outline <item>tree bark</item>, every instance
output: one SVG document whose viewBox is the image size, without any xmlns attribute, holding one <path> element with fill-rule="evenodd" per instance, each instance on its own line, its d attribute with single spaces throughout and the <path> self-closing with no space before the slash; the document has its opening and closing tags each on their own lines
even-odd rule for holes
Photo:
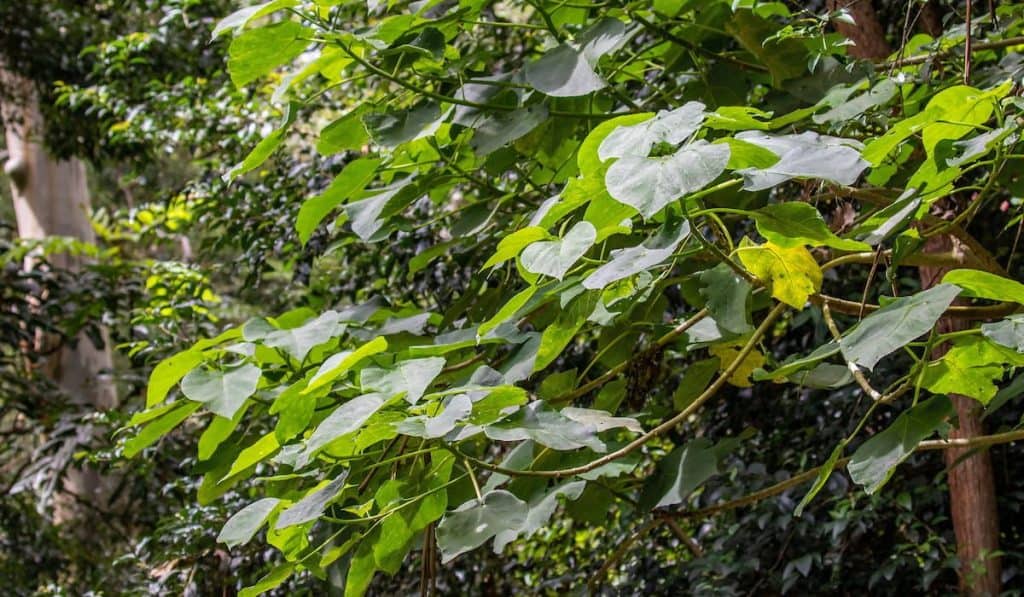
<svg viewBox="0 0 1024 597">
<path fill-rule="evenodd" d="M 829 11 L 844 9 L 853 17 L 854 24 L 838 21 L 833 22 L 837 31 L 847 38 L 854 42 L 854 46 L 848 46 L 847 53 L 851 56 L 863 59 L 878 59 L 887 57 L 891 52 L 891 48 L 886 39 L 884 30 L 877 17 L 876 12 L 871 0 L 827 0 L 827 6 Z"/>
<path fill-rule="evenodd" d="M 994 475 L 990 455 L 987 450 L 975 451 L 960 448 L 946 450 L 944 455 L 948 470 L 951 516 L 957 543 L 957 552 L 960 563 L 959 579 L 961 593 L 966 595 L 995 597 L 1001 593 L 1001 559 L 994 555 L 999 548 L 999 528 Z M 951 398 L 957 414 L 957 426 L 949 435 L 953 438 L 967 438 L 985 435 L 980 404 L 970 397 L 952 394 Z M 962 250 L 962 246 L 950 235 L 940 235 L 927 240 L 924 251 L 937 253 Z M 929 288 L 937 284 L 950 268 L 920 267 L 920 274 L 923 288 Z M 937 324 L 940 334 L 968 328 L 971 322 L 950 318 L 943 318 Z M 933 350 L 932 358 L 941 358 L 950 348 L 944 343 Z"/>
<path fill-rule="evenodd" d="M 77 159 L 57 160 L 48 153 L 40 139 L 44 125 L 38 103 L 38 97 L 31 82 L 6 70 L 0 64 L 0 117 L 4 126 L 8 157 L 3 169 L 9 177 L 19 237 L 26 239 L 40 239 L 50 236 L 64 236 L 94 243 L 95 235 L 88 216 L 90 205 L 84 162 Z M 80 334 L 73 346 L 67 343 L 49 357 L 44 370 L 73 403 L 103 409 L 116 407 L 117 395 L 109 373 L 112 369 L 112 357 L 104 330 L 104 347 L 97 347 L 84 334 Z M 58 500 L 56 519 L 73 518 L 68 506 L 79 498 L 96 507 L 105 507 L 108 486 L 97 472 L 89 468 L 69 471 L 64 481 L 64 489 L 71 499 Z M 80 258 L 68 255 L 54 255 L 47 258 L 54 266 L 74 270 L 82 265 Z M 43 353 L 56 346 L 57 338 L 39 336 L 36 347 Z M 82 430 L 79 437 L 88 438 L 92 430 Z"/>
<path fill-rule="evenodd" d="M 962 594 L 995 596 L 1000 594 L 1001 561 L 994 553 L 998 550 L 999 532 L 995 485 L 990 455 L 986 450 L 964 457 L 968 452 L 962 449 L 952 449 L 945 452 L 945 459 L 949 470 L 950 506 L 960 564 L 960 589 Z M 836 22 L 836 29 L 857 44 L 848 49 L 849 55 L 864 59 L 886 58 L 892 52 L 871 0 L 827 0 L 829 10 L 847 8 L 856 24 Z M 957 438 L 973 437 L 985 434 L 977 402 L 966 396 L 950 395 L 957 414 L 958 424 L 951 436 Z M 924 248 L 925 253 L 964 252 L 965 248 L 952 236 L 942 235 L 928 240 Z M 948 268 L 922 267 L 919 270 L 923 289 L 930 288 L 940 281 Z M 940 332 L 954 331 L 969 323 L 944 317 L 937 325 Z M 932 357 L 939 358 L 948 351 L 948 345 L 934 348 Z"/>
</svg>

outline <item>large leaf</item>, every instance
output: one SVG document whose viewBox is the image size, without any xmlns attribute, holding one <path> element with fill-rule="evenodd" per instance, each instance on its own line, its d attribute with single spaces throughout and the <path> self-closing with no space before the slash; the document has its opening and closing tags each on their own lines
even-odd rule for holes
<svg viewBox="0 0 1024 597">
<path fill-rule="evenodd" d="M 388 396 L 393 396 L 400 393 L 404 394 L 405 400 L 411 404 L 415 404 L 422 396 L 433 381 L 441 372 L 446 362 L 444 358 L 436 357 L 420 359 L 413 359 L 400 362 L 390 369 L 374 367 L 367 367 L 360 372 L 360 383 L 363 391 L 376 391 Z"/>
<path fill-rule="evenodd" d="M 945 396 L 936 396 L 920 404 L 901 414 L 891 426 L 867 440 L 853 455 L 847 467 L 853 480 L 864 487 L 867 493 L 871 494 L 876 492 L 886 483 L 893 473 L 896 466 L 912 454 L 918 444 L 937 430 L 953 412 L 951 401 Z"/>
<path fill-rule="evenodd" d="M 1008 355 L 987 339 L 980 337 L 970 337 L 956 340 L 953 345 L 941 359 L 929 363 L 924 369 L 921 380 L 921 386 L 936 394 L 946 394 L 955 393 L 971 397 L 986 405 L 994 398 L 999 389 L 997 383 L 1005 374 L 1003 363 L 1007 360 L 1007 356 L 1019 356 L 1015 353 Z M 1020 356 L 1022 363 L 1024 356 Z"/>
<path fill-rule="evenodd" d="M 929 331 L 960 292 L 960 288 L 950 284 L 941 284 L 909 296 L 896 299 L 866 317 L 841 339 L 840 345 L 842 352 L 847 361 L 871 370 L 885 356 L 895 351 Z"/>
<path fill-rule="evenodd" d="M 561 239 L 549 241 L 536 241 L 524 248 L 520 257 L 523 268 L 531 273 L 542 274 L 561 280 L 571 267 L 590 249 L 596 238 L 596 229 L 588 222 L 582 221 L 575 224 Z"/>
<path fill-rule="evenodd" d="M 827 246 L 846 251 L 863 251 L 871 249 L 866 243 L 839 238 L 830 230 L 816 208 L 806 203 L 790 201 L 767 206 L 751 214 L 756 223 L 758 230 L 765 239 L 779 246 L 788 247 L 800 245 Z"/>
<path fill-rule="evenodd" d="M 681 503 L 697 488 L 707 480 L 718 473 L 720 452 L 708 439 L 700 438 L 689 442 L 682 446 L 677 447 L 659 462 L 655 472 L 645 483 L 640 500 L 641 506 L 646 509 L 669 506 Z"/>
<path fill-rule="evenodd" d="M 745 237 L 736 253 L 743 264 L 753 275 L 767 283 L 771 290 L 772 296 L 794 308 L 801 309 L 806 303 L 809 296 L 820 290 L 823 277 L 821 270 L 814 258 L 803 246 L 789 247 L 781 247 L 770 242 L 762 245 L 754 245 Z"/>
<path fill-rule="evenodd" d="M 655 235 L 636 246 L 612 251 L 610 260 L 592 273 L 583 281 L 583 287 L 590 289 L 601 289 L 612 283 L 649 269 L 670 258 L 677 248 L 690 234 L 690 224 L 684 220 L 668 222 Z"/>
<path fill-rule="evenodd" d="M 314 347 L 321 345 L 342 334 L 345 330 L 345 324 L 340 323 L 339 314 L 335 311 L 328 311 L 298 327 L 270 331 L 257 338 L 246 337 L 247 340 L 260 342 L 266 346 L 282 350 L 301 363 Z"/>
<path fill-rule="evenodd" d="M 336 207 L 359 193 L 372 181 L 381 162 L 379 159 L 361 158 L 348 163 L 342 171 L 322 193 L 306 200 L 302 205 L 297 216 L 295 225 L 300 241 L 305 244 L 322 220 Z"/>
<path fill-rule="evenodd" d="M 659 112 L 655 117 L 635 124 L 621 125 L 608 132 L 598 146 L 596 154 L 600 161 L 605 161 L 611 158 L 636 157 L 648 157 L 654 147 L 662 143 L 677 145 L 689 139 L 700 127 L 706 116 L 706 110 L 703 103 L 691 101 L 674 110 Z M 592 162 L 580 162 L 581 171 L 586 173 L 598 165 Z M 636 120 L 640 115 L 633 115 L 626 117 L 620 117 L 610 122 L 631 122 Z M 597 128 L 592 134 L 599 132 Z"/>
<path fill-rule="evenodd" d="M 538 60 L 525 66 L 525 77 L 527 82 L 536 89 L 547 95 L 558 97 L 573 97 L 587 94 L 604 88 L 607 84 L 594 70 L 601 56 L 615 49 L 624 38 L 626 29 L 621 21 L 611 18 L 605 18 L 597 22 L 581 34 L 575 43 L 564 43 L 549 51 Z"/>
<path fill-rule="evenodd" d="M 869 164 L 861 157 L 860 150 L 862 146 L 857 141 L 822 135 L 812 132 L 787 135 L 774 135 L 753 131 L 738 133 L 736 138 L 768 150 L 779 156 L 779 160 L 767 168 L 749 168 L 738 171 L 744 176 L 744 189 L 752 191 L 770 188 L 793 178 L 814 178 L 832 181 L 844 185 L 852 185 Z"/>
<path fill-rule="evenodd" d="M 264 498 L 248 505 L 234 515 L 225 523 L 217 537 L 217 541 L 224 543 L 230 548 L 247 543 L 263 525 L 267 518 L 280 502 L 279 498 Z"/>
<path fill-rule="evenodd" d="M 517 441 L 530 440 L 555 450 L 573 450 L 586 447 L 596 452 L 605 452 L 606 446 L 597 436 L 601 426 L 591 421 L 577 421 L 557 411 L 551 410 L 542 402 L 534 402 L 521 409 L 514 415 L 500 422 L 485 427 L 485 434 L 492 439 L 500 441 Z M 631 419 L 626 419 L 615 426 L 623 426 L 636 425 Z"/>
<path fill-rule="evenodd" d="M 1001 301 L 1024 303 L 1024 285 L 1015 280 L 984 271 L 967 269 L 957 269 L 949 272 L 943 277 L 942 283 L 954 284 L 962 288 L 965 296 Z"/>
<path fill-rule="evenodd" d="M 346 351 L 333 355 L 323 362 L 302 394 L 307 394 L 334 381 L 347 373 L 357 364 L 364 359 L 384 351 L 389 345 L 384 337 L 377 337 L 353 351 Z"/>
<path fill-rule="evenodd" d="M 228 50 L 228 70 L 232 81 L 237 87 L 241 87 L 269 73 L 276 68 L 292 60 L 301 54 L 310 43 L 301 37 L 308 37 L 311 31 L 294 21 L 288 20 L 247 31 L 232 40 Z"/>
<path fill-rule="evenodd" d="M 706 306 L 719 329 L 734 334 L 740 335 L 751 331 L 750 300 L 752 289 L 750 284 L 725 264 L 724 263 L 700 273 L 699 279 L 703 285 L 699 293 L 707 299 Z"/>
<path fill-rule="evenodd" d="M 212 32 L 212 37 L 215 38 L 229 31 L 236 33 L 244 29 L 247 24 L 251 21 L 281 9 L 297 5 L 299 0 L 271 0 L 237 10 L 219 21 Z"/>
<path fill-rule="evenodd" d="M 1019 314 L 1008 317 L 1001 321 L 992 323 L 986 323 L 981 326 L 982 333 L 988 338 L 1001 345 L 1015 350 L 1024 354 L 1024 314 Z"/>
<path fill-rule="evenodd" d="M 352 399 L 339 406 L 318 425 L 316 429 L 306 442 L 305 454 L 310 457 L 321 448 L 332 441 L 359 429 L 366 421 L 384 405 L 387 397 L 381 394 L 373 393 L 363 395 Z"/>
<path fill-rule="evenodd" d="M 517 527 L 510 527 L 496 533 L 494 540 L 494 553 L 500 553 L 506 545 L 519 537 L 527 538 L 533 535 L 545 525 L 553 514 L 558 504 L 558 498 L 563 497 L 568 500 L 575 500 L 579 498 L 586 486 L 586 481 L 571 481 L 562 484 L 530 500 L 525 520 Z"/>
<path fill-rule="evenodd" d="M 730 153 L 728 144 L 711 144 L 703 140 L 698 140 L 682 147 L 672 155 L 652 158 L 629 155 L 619 159 L 610 166 L 605 176 L 605 181 L 609 194 L 616 200 L 637 209 L 644 218 L 649 219 L 670 203 L 701 189 L 714 180 L 723 172 L 729 161 Z"/>
<path fill-rule="evenodd" d="M 276 523 L 276 528 L 280 529 L 295 525 L 301 524 L 315 520 L 321 516 L 326 508 L 338 495 L 344 487 L 349 472 L 345 469 L 338 477 L 312 491 L 300 500 L 281 512 Z"/>
<path fill-rule="evenodd" d="M 411 417 L 399 423 L 397 427 L 398 432 L 403 434 L 426 439 L 433 439 L 443 437 L 453 430 L 457 423 L 468 418 L 474 409 L 470 396 L 466 394 L 460 394 L 451 398 L 444 406 L 440 413 L 435 416 L 423 416 Z"/>
<path fill-rule="evenodd" d="M 482 500 L 470 500 L 445 516 L 437 528 L 436 534 L 438 546 L 441 551 L 442 563 L 446 563 L 461 554 L 475 549 L 499 533 L 510 531 L 515 532 L 526 523 L 529 510 L 528 504 L 511 493 L 503 490 L 494 490 L 484 495 Z"/>
<path fill-rule="evenodd" d="M 211 411 L 220 416 L 231 419 L 248 398 L 255 393 L 261 374 L 260 368 L 250 363 L 246 363 L 226 370 L 195 369 L 182 379 L 181 388 L 185 396 L 191 400 L 202 403 Z"/>
</svg>

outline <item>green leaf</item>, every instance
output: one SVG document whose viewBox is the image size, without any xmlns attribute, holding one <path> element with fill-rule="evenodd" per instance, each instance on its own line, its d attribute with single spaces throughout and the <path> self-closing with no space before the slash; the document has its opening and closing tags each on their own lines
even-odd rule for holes
<svg viewBox="0 0 1024 597">
<path fill-rule="evenodd" d="M 661 111 L 653 118 L 648 118 L 644 115 L 632 115 L 628 117 L 619 117 L 610 122 L 619 124 L 605 135 L 597 150 L 597 156 L 601 163 L 611 158 L 637 157 L 648 158 L 654 146 L 665 143 L 675 146 L 689 139 L 700 127 L 706 116 L 705 105 L 699 102 L 691 101 L 671 111 Z M 585 164 L 580 162 L 580 171 L 586 173 L 596 169 L 598 165 L 591 159 Z M 632 125 L 635 120 L 641 121 Z"/>
<path fill-rule="evenodd" d="M 500 553 L 510 543 L 519 537 L 528 538 L 546 525 L 557 507 L 559 496 L 571 501 L 579 498 L 586 486 L 586 481 L 570 481 L 562 484 L 533 499 L 527 504 L 528 512 L 522 523 L 517 527 L 510 527 L 495 533 L 494 542 L 494 553 Z"/>
<path fill-rule="evenodd" d="M 211 411 L 220 416 L 231 419 L 248 398 L 255 393 L 261 374 L 260 368 L 250 363 L 246 363 L 224 371 L 211 370 L 203 368 L 193 370 L 184 377 L 181 382 L 182 393 L 189 399 L 203 404 Z"/>
<path fill-rule="evenodd" d="M 679 246 L 690 234 L 690 224 L 684 220 L 678 220 L 674 222 L 666 222 L 656 234 L 637 246 L 613 250 L 609 261 L 590 274 L 583 282 L 583 286 L 588 289 L 602 289 L 612 283 L 629 277 L 652 268 L 670 258 Z"/>
<path fill-rule="evenodd" d="M 485 434 L 492 439 L 500 441 L 521 441 L 529 439 L 554 450 L 566 451 L 586 447 L 596 452 L 603 452 L 607 449 L 604 443 L 597 437 L 597 433 L 612 427 L 623 427 L 637 429 L 637 423 L 632 419 L 611 417 L 601 411 L 593 411 L 600 414 L 595 416 L 590 413 L 555 411 L 548 408 L 544 402 L 538 401 L 529 404 L 510 417 L 484 428 Z"/>
<path fill-rule="evenodd" d="M 528 272 L 546 275 L 561 280 L 571 267 L 588 251 L 595 241 L 596 237 L 596 231 L 593 225 L 588 222 L 582 221 L 577 223 L 560 239 L 549 241 L 536 241 L 525 247 L 522 251 L 520 258 L 523 268 Z"/>
<path fill-rule="evenodd" d="M 405 179 L 397 183 L 380 189 L 374 189 L 374 194 L 364 199 L 346 204 L 343 208 L 351 223 L 352 229 L 360 239 L 367 242 L 372 241 L 384 224 L 384 220 L 381 218 L 390 201 L 394 198 L 408 186 L 409 180 Z"/>
<path fill-rule="evenodd" d="M 1015 350 L 1024 354 L 1024 314 L 1019 314 L 1008 317 L 1003 320 L 998 322 L 982 324 L 981 329 L 984 336 L 1001 345 Z"/>
<path fill-rule="evenodd" d="M 777 163 L 780 159 L 778 155 L 769 150 L 752 143 L 731 137 L 715 140 L 714 143 L 726 143 L 730 149 L 730 158 L 727 166 L 728 170 L 759 169 L 766 169 Z"/>
<path fill-rule="evenodd" d="M 246 506 L 231 517 L 222 528 L 216 539 L 219 542 L 224 543 L 230 548 L 248 543 L 265 522 L 267 518 L 280 502 L 279 498 L 263 498 Z"/>
<path fill-rule="evenodd" d="M 249 22 L 272 13 L 283 8 L 291 7 L 298 4 L 298 0 L 271 0 L 237 10 L 219 21 L 212 32 L 212 38 L 216 38 L 229 31 L 236 33 L 244 29 Z"/>
<path fill-rule="evenodd" d="M 307 441 L 305 449 L 305 454 L 307 458 L 312 456 L 324 446 L 332 441 L 359 429 L 367 420 L 385 404 L 387 398 L 381 394 L 365 394 L 343 403 L 322 421 Z"/>
<path fill-rule="evenodd" d="M 280 349 L 290 355 L 297 361 L 302 362 L 313 348 L 320 346 L 345 332 L 346 325 L 340 322 L 339 314 L 335 311 L 328 311 L 297 327 L 282 329 L 276 329 L 264 335 L 260 338 L 253 338 L 252 341 L 257 341 L 268 347 Z"/>
<path fill-rule="evenodd" d="M 801 245 L 826 246 L 845 251 L 870 251 L 870 246 L 862 242 L 842 239 L 833 234 L 816 208 L 806 203 L 791 201 L 769 205 L 750 214 L 755 220 L 758 230 L 766 240 L 783 247 L 791 247 Z"/>
<path fill-rule="evenodd" d="M 261 140 L 242 161 L 231 169 L 225 176 L 225 180 L 230 181 L 239 176 L 255 169 L 262 165 L 268 158 L 282 143 L 288 130 L 295 119 L 298 108 L 295 104 L 290 104 L 280 126 Z"/>
<path fill-rule="evenodd" d="M 806 507 L 820 491 L 824 487 L 834 470 L 847 444 L 845 440 L 837 445 L 833 450 L 830 456 L 821 467 L 812 486 L 797 505 L 794 511 L 794 516 L 800 517 Z"/>
<path fill-rule="evenodd" d="M 533 367 L 533 371 L 539 371 L 543 369 L 556 359 L 586 322 L 598 303 L 599 293 L 591 291 L 577 297 L 565 308 L 560 312 L 554 321 L 545 328 L 542 334 L 540 344 Z"/>
<path fill-rule="evenodd" d="M 710 478 L 718 473 L 719 462 L 722 455 L 719 448 L 706 439 L 700 438 L 689 442 L 682 446 L 677 447 L 658 463 L 656 472 L 645 481 L 640 500 L 640 506 L 645 509 L 658 508 L 682 503 L 693 491 Z"/>
<path fill-rule="evenodd" d="M 488 320 L 480 324 L 477 330 L 477 337 L 486 337 L 489 332 L 513 317 L 523 308 L 534 295 L 537 290 L 537 286 L 529 286 L 515 295 L 499 309 L 497 313 Z"/>
<path fill-rule="evenodd" d="M 328 505 L 337 498 L 344 487 L 349 472 L 345 470 L 332 481 L 323 483 L 293 505 L 282 511 L 277 520 L 275 528 L 280 529 L 316 520 L 321 516 Z"/>
<path fill-rule="evenodd" d="M 380 145 L 387 148 L 394 148 L 407 142 L 432 135 L 440 124 L 441 118 L 440 106 L 436 102 L 426 101 L 410 109 L 366 114 L 363 118 L 363 122 L 371 137 Z"/>
<path fill-rule="evenodd" d="M 392 396 L 402 393 L 406 401 L 411 404 L 416 404 L 433 381 L 441 372 L 446 362 L 444 358 L 434 357 L 430 358 L 408 360 L 397 363 L 393 369 L 386 369 L 375 367 L 367 367 L 360 372 L 360 383 L 363 391 L 373 391 L 381 393 L 387 396 Z"/>
<path fill-rule="evenodd" d="M 445 515 L 437 528 L 436 535 L 438 546 L 441 551 L 442 563 L 447 563 L 459 555 L 477 548 L 498 533 L 518 529 L 526 523 L 529 510 L 528 504 L 509 492 L 502 490 L 494 490 L 484 495 L 482 500 L 471 500 Z"/>
<path fill-rule="evenodd" d="M 958 269 L 948 272 L 941 282 L 956 285 L 963 289 L 965 296 L 1000 301 L 1024 303 L 1024 284 L 1008 278 L 984 271 L 968 269 Z"/>
<path fill-rule="evenodd" d="M 151 407 L 163 401 L 171 389 L 190 371 L 205 360 L 203 350 L 242 336 L 241 328 L 231 328 L 214 338 L 201 340 L 192 347 L 163 360 L 155 366 L 148 382 L 146 406 Z"/>
<path fill-rule="evenodd" d="M 869 90 L 832 108 L 823 114 L 813 116 L 812 120 L 819 124 L 825 123 L 836 124 L 846 123 L 859 116 L 871 109 L 888 103 L 895 96 L 899 89 L 897 84 L 891 79 L 885 78 Z"/>
<path fill-rule="evenodd" d="M 820 290 L 823 277 L 821 270 L 814 258 L 803 246 L 791 247 L 780 247 L 770 242 L 762 245 L 754 245 L 745 237 L 736 252 L 740 260 L 749 272 L 768 284 L 774 297 L 795 308 L 802 309 L 806 303 L 809 296 Z"/>
<path fill-rule="evenodd" d="M 700 273 L 699 279 L 703 285 L 699 293 L 707 299 L 706 305 L 715 322 L 721 330 L 738 335 L 745 334 L 752 331 L 750 311 L 751 285 L 724 263 Z"/>
<path fill-rule="evenodd" d="M 984 338 L 975 337 L 957 340 L 947 353 L 939 360 L 928 363 L 923 372 L 920 385 L 934 394 L 948 394 L 955 393 L 971 397 L 986 405 L 993 399 L 998 391 L 997 383 L 1005 374 L 1002 355 Z"/>
<path fill-rule="evenodd" d="M 232 40 L 228 50 L 228 69 L 232 82 L 239 88 L 269 73 L 276 68 L 298 57 L 308 46 L 310 42 L 299 38 L 311 35 L 311 31 L 296 22 L 289 20 L 246 31 Z"/>
<path fill-rule="evenodd" d="M 238 593 L 238 597 L 255 597 L 263 593 L 271 590 L 279 586 L 293 574 L 296 564 L 292 562 L 285 562 L 275 567 L 264 576 L 254 585 L 244 588 Z"/>
<path fill-rule="evenodd" d="M 603 181 L 604 167 L 603 162 L 611 157 L 621 157 L 631 152 L 637 152 L 641 151 L 633 147 L 628 139 L 613 140 L 602 155 L 602 148 L 609 136 L 618 131 L 623 130 L 619 135 L 627 135 L 624 129 L 629 129 L 633 125 L 648 121 L 656 115 L 652 113 L 638 113 L 617 116 L 603 121 L 592 129 L 587 135 L 581 144 L 577 152 L 577 165 L 583 178 L 597 177 Z M 669 133 L 663 131 L 655 132 L 645 128 L 643 132 L 637 132 L 638 141 L 652 134 L 655 138 L 643 157 L 648 155 L 651 147 L 661 140 L 660 135 Z"/>
<path fill-rule="evenodd" d="M 321 130 L 316 146 L 317 152 L 322 155 L 331 155 L 346 150 L 359 150 L 369 139 L 369 135 L 363 123 L 362 117 L 366 110 L 365 106 L 360 106 L 350 111 Z"/>
<path fill-rule="evenodd" d="M 538 241 L 548 239 L 550 236 L 545 229 L 537 226 L 529 226 L 529 227 L 518 230 L 503 238 L 498 244 L 496 251 L 484 264 L 481 269 L 485 269 L 496 266 L 510 259 L 517 257 L 522 250 L 530 244 Z"/>
<path fill-rule="evenodd" d="M 737 139 L 759 146 L 779 156 L 779 161 L 764 169 L 749 168 L 738 171 L 744 178 L 744 189 L 750 191 L 768 189 L 793 178 L 814 178 L 832 181 L 842 185 L 852 185 L 869 164 L 860 155 L 861 144 L 853 140 L 821 135 L 811 132 L 787 135 L 772 135 L 752 130 L 735 135 Z"/>
<path fill-rule="evenodd" d="M 470 142 L 477 156 L 486 156 L 506 145 L 528 134 L 548 119 L 548 108 L 542 104 L 535 104 L 508 112 L 489 115 L 472 124 L 474 134 Z"/>
<path fill-rule="evenodd" d="M 353 351 L 345 351 L 333 355 L 323 362 L 302 394 L 309 394 L 320 387 L 331 383 L 348 372 L 357 364 L 366 358 L 385 351 L 388 347 L 388 341 L 382 337 L 377 337 Z"/>
<path fill-rule="evenodd" d="M 323 192 L 305 201 L 300 208 L 295 225 L 300 241 L 305 244 L 324 218 L 336 207 L 350 198 L 359 194 L 373 179 L 381 163 L 380 159 L 360 158 L 349 163 Z"/>
<path fill-rule="evenodd" d="M 557 97 L 572 97 L 584 95 L 604 88 L 607 84 L 594 70 L 601 56 L 615 49 L 625 36 L 625 27 L 621 21 L 611 18 L 603 18 L 578 36 L 576 44 L 564 43 L 549 51 L 537 61 L 527 64 L 524 70 L 526 80 L 531 86 L 547 95 Z"/>
<path fill-rule="evenodd" d="M 922 202 L 920 198 L 915 195 L 915 189 L 908 189 L 891 204 L 873 214 L 859 226 L 852 231 L 851 235 L 858 237 L 865 243 L 872 246 L 878 245 L 896 233 L 904 229 L 914 217 L 918 211 Z"/>
<path fill-rule="evenodd" d="M 885 356 L 899 349 L 920 336 L 929 332 L 960 292 L 960 287 L 948 284 L 941 284 L 910 296 L 898 298 L 866 317 L 841 339 L 840 345 L 842 352 L 847 361 L 870 370 Z"/>
<path fill-rule="evenodd" d="M 666 206 L 690 193 L 700 190 L 719 176 L 724 170 L 729 161 L 730 153 L 729 146 L 725 144 L 711 144 L 702 139 L 685 145 L 672 155 L 652 158 L 633 156 L 622 157 L 610 166 L 605 176 L 605 183 L 612 198 L 637 209 L 645 219 L 650 219 Z"/>
<path fill-rule="evenodd" d="M 221 481 L 232 477 L 261 462 L 275 453 L 280 447 L 276 434 L 272 431 L 241 451 L 229 470 L 221 479 Z"/>
<path fill-rule="evenodd" d="M 857 483 L 863 486 L 868 494 L 876 493 L 889 479 L 898 465 L 912 454 L 918 444 L 937 430 L 953 412 L 952 403 L 946 396 L 936 396 L 902 413 L 891 426 L 873 436 L 860 446 L 853 455 L 847 467 L 852 479 Z"/>
<path fill-rule="evenodd" d="M 245 405 L 236 412 L 234 417 L 230 419 L 216 415 L 213 420 L 200 437 L 198 444 L 198 456 L 199 460 L 207 460 L 213 455 L 216 450 L 233 432 L 237 427 L 241 420 L 247 407 Z"/>
<path fill-rule="evenodd" d="M 173 429 L 199 408 L 200 404 L 183 401 L 174 403 L 174 407 L 144 427 L 133 437 L 124 443 L 124 455 L 130 458 L 152 444 Z"/>
<path fill-rule="evenodd" d="M 444 436 L 454 429 L 457 423 L 468 418 L 473 410 L 473 404 L 468 394 L 460 394 L 449 399 L 440 413 L 433 417 L 427 416 L 410 417 L 399 423 L 397 427 L 398 432 L 402 434 L 427 439 L 436 439 Z"/>
<path fill-rule="evenodd" d="M 673 395 L 673 406 L 676 411 L 682 411 L 692 403 L 708 386 L 715 375 L 720 369 L 721 364 L 719 358 L 709 358 L 692 363 L 685 370 L 677 388 Z"/>
<path fill-rule="evenodd" d="M 735 38 L 745 49 L 756 57 L 758 61 L 767 67 L 772 77 L 773 84 L 777 87 L 785 80 L 802 76 L 806 71 L 808 52 L 800 41 L 792 38 L 780 40 L 768 38 L 776 33 L 777 27 L 771 22 L 756 15 L 749 9 L 736 10 L 731 20 L 726 25 L 726 31 Z"/>
</svg>

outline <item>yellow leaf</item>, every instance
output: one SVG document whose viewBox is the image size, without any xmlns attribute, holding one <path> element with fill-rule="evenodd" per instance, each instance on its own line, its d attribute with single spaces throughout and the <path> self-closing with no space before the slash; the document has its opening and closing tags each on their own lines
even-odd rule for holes
<svg viewBox="0 0 1024 597">
<path fill-rule="evenodd" d="M 802 246 L 787 248 L 779 246 L 769 242 L 762 245 L 755 245 L 745 237 L 737 251 L 738 257 L 748 271 L 768 285 L 773 297 L 797 309 L 803 308 L 809 296 L 821 290 L 822 272 L 816 261 L 807 249 Z"/>
<path fill-rule="evenodd" d="M 752 387 L 750 376 L 754 370 L 761 367 L 765 364 L 765 357 L 756 347 L 747 355 L 739 366 L 728 379 L 728 383 L 738 387 Z M 741 348 L 737 346 L 718 345 L 709 347 L 709 353 L 719 358 L 721 371 L 725 371 L 736 360 L 739 355 Z"/>
</svg>

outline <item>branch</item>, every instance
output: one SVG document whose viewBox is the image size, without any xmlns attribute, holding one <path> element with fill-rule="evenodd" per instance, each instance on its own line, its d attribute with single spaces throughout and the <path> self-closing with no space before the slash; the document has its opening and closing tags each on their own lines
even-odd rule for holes
<svg viewBox="0 0 1024 597">
<path fill-rule="evenodd" d="M 761 324 L 753 333 L 732 362 L 707 389 L 682 411 L 619 449 L 609 453 L 586 464 L 570 468 L 554 470 L 522 470 L 503 467 L 466 455 L 450 444 L 445 446 L 450 450 L 487 470 L 511 476 L 527 476 L 549 478 L 561 478 L 585 473 L 630 454 L 654 438 L 663 435 L 693 415 L 698 409 L 721 389 L 754 349 L 757 343 L 771 328 L 776 320 L 788 307 L 780 302 L 765 317 Z"/>
<path fill-rule="evenodd" d="M 881 70 L 919 64 L 954 56 L 954 50 L 960 46 L 952 46 L 952 47 L 936 52 L 925 54 L 917 55 L 893 61 L 885 61 L 874 64 L 876 70 Z M 997 49 L 1024 44 L 1024 36 L 1018 36 L 994 41 L 970 44 L 965 55 L 984 50 Z"/>
</svg>

